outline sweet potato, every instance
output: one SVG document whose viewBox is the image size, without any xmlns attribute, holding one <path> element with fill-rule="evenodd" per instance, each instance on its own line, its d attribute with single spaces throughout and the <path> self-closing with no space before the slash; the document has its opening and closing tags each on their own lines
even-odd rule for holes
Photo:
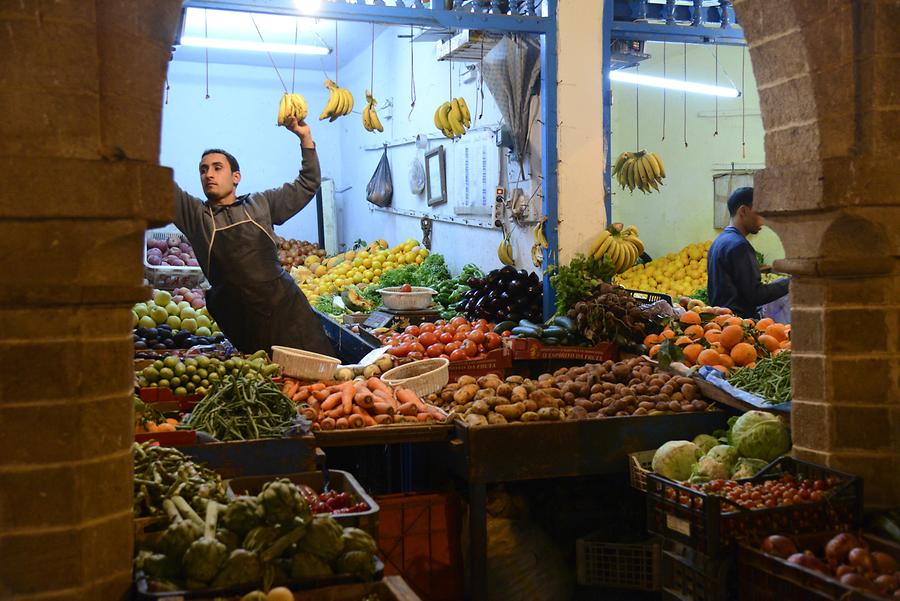
<svg viewBox="0 0 900 601">
<path fill-rule="evenodd" d="M 517 403 L 513 404 L 507 404 L 495 406 L 494 411 L 501 415 L 509 421 L 518 421 L 525 412 L 525 408 L 524 403 Z"/>
<path fill-rule="evenodd" d="M 473 399 L 479 390 L 478 385 L 473 383 L 461 387 L 461 388 L 454 393 L 454 402 L 457 404 L 465 404 Z"/>
<path fill-rule="evenodd" d="M 490 412 L 490 408 L 488 404 L 483 400 L 477 400 L 472 403 L 471 412 L 481 415 L 486 415 Z"/>
<path fill-rule="evenodd" d="M 466 425 L 470 427 L 477 426 L 488 425 L 488 421 L 486 417 L 482 415 L 475 413 L 470 413 L 465 417 L 465 421 Z"/>
<path fill-rule="evenodd" d="M 508 423 L 508 420 L 503 416 L 495 412 L 492 412 L 487 415 L 488 424 L 495 425 Z"/>
<path fill-rule="evenodd" d="M 520 420 L 523 422 L 527 422 L 538 421 L 539 417 L 537 413 L 528 411 L 530 412 L 524 412 L 521 416 Z"/>
</svg>

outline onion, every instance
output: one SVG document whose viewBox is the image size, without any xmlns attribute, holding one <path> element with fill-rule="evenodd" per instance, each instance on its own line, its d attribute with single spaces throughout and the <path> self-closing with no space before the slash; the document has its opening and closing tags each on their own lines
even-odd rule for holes
<svg viewBox="0 0 900 601">
<path fill-rule="evenodd" d="M 875 565 L 877 572 L 884 574 L 891 574 L 898 571 L 898 563 L 892 556 L 882 552 L 877 551 L 873 551 L 871 555 Z"/>
<path fill-rule="evenodd" d="M 786 559 L 790 563 L 828 575 L 829 575 L 828 567 L 811 553 L 795 553 Z"/>
<path fill-rule="evenodd" d="M 181 251 L 186 253 L 191 252 L 192 248 L 190 244 L 186 242 L 182 242 L 178 244 L 178 245 Z"/>
<path fill-rule="evenodd" d="M 892 592 L 898 588 L 898 581 L 893 575 L 883 574 L 874 579 L 874 584 L 879 593 L 886 595 Z"/>
<path fill-rule="evenodd" d="M 182 243 L 182 239 L 178 235 L 172 234 L 167 237 L 166 243 L 168 247 L 178 247 Z"/>
<path fill-rule="evenodd" d="M 178 303 L 184 300 L 182 295 L 173 295 L 172 298 L 172 302 Z"/>
<path fill-rule="evenodd" d="M 835 566 L 846 562 L 850 550 L 860 545 L 859 540 L 854 535 L 847 533 L 840 533 L 834 537 L 826 544 L 825 551 L 825 555 L 826 559 L 830 565 Z"/>
<path fill-rule="evenodd" d="M 199 265 L 198 261 L 194 258 L 193 258 L 186 260 L 186 265 L 189 266 L 194 267 L 198 267 Z"/>
<path fill-rule="evenodd" d="M 190 254 L 186 253 L 181 253 L 180 252 L 179 257 L 182 261 L 187 261 L 191 259 L 192 258 Z"/>
<path fill-rule="evenodd" d="M 160 265 L 162 263 L 162 259 L 161 254 L 147 254 L 147 260 L 148 264 L 156 266 Z"/>
<path fill-rule="evenodd" d="M 846 564 L 842 564 L 835 570 L 835 575 L 840 578 L 846 574 L 855 572 L 855 568 Z"/>
<path fill-rule="evenodd" d="M 205 301 L 203 298 L 198 297 L 196 298 L 190 302 L 192 308 L 197 309 L 199 309 L 206 306 Z"/>
<path fill-rule="evenodd" d="M 848 573 L 840 578 L 840 582 L 845 585 L 854 588 L 860 588 L 870 590 L 873 588 L 872 583 L 868 580 L 860 575 L 855 573 Z"/>
<path fill-rule="evenodd" d="M 868 573 L 874 571 L 874 563 L 871 555 L 867 549 L 860 547 L 855 547 L 848 553 L 848 561 L 850 565 L 856 568 L 860 573 Z"/>
<path fill-rule="evenodd" d="M 166 263 L 171 266 L 176 266 L 178 267 L 186 265 L 179 257 L 173 255 L 166 258 Z"/>
<path fill-rule="evenodd" d="M 761 547 L 763 552 L 785 559 L 798 552 L 796 546 L 791 539 L 780 535 L 773 535 L 766 538 L 763 542 Z"/>
</svg>

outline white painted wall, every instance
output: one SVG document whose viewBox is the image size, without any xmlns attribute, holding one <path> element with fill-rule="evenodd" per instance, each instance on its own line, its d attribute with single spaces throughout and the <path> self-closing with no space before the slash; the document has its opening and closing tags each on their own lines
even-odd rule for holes
<svg viewBox="0 0 900 601">
<path fill-rule="evenodd" d="M 615 181 L 612 187 L 613 220 L 637 226 L 651 256 L 659 256 L 678 250 L 690 243 L 715 238 L 721 231 L 713 228 L 713 177 L 734 162 L 739 169 L 743 164 L 762 168 L 765 162 L 764 131 L 759 110 L 759 100 L 749 57 L 745 63 L 745 84 L 740 83 L 743 48 L 720 46 L 719 51 L 719 85 L 743 89 L 742 99 L 719 98 L 718 136 L 714 116 L 716 105 L 715 97 L 696 94 L 687 94 L 687 148 L 684 143 L 684 109 L 682 93 L 668 90 L 665 109 L 666 123 L 665 139 L 662 141 L 663 93 L 661 89 L 641 87 L 639 92 L 640 114 L 640 147 L 657 152 L 664 160 L 668 176 L 660 192 L 647 195 L 639 191 L 623 191 Z M 636 151 L 636 85 L 612 82 L 613 99 L 611 144 L 613 157 L 626 150 Z M 687 50 L 687 80 L 715 84 L 715 50 L 713 46 L 688 45 Z M 784 250 L 774 231 L 766 227 L 759 235 L 751 237 L 751 243 L 770 261 L 784 257 Z M 645 51 L 653 57 L 641 63 L 639 74 L 663 76 L 663 49 L 661 43 L 647 43 Z M 666 50 L 667 78 L 684 78 L 684 45 L 668 44 Z M 742 104 L 747 118 L 741 119 Z M 746 145 L 742 149 L 742 131 Z"/>
</svg>

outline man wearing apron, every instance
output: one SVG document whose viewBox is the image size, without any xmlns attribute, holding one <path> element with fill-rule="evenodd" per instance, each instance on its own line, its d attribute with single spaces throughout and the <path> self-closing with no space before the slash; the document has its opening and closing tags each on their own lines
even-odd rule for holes
<svg viewBox="0 0 900 601">
<path fill-rule="evenodd" d="M 242 352 L 269 351 L 272 345 L 281 345 L 333 356 L 334 352 L 319 320 L 302 292 L 279 262 L 273 226 L 283 224 L 306 206 L 320 186 L 320 167 L 309 125 L 290 117 L 284 126 L 301 139 L 302 169 L 294 181 L 263 192 L 236 196 L 236 188 L 241 178 L 237 160 L 227 152 L 217 149 L 204 151 L 199 168 L 206 203 L 175 186 L 175 224 L 189 239 L 201 268 L 212 286 L 207 293 L 207 307 L 227 338 Z"/>
</svg>

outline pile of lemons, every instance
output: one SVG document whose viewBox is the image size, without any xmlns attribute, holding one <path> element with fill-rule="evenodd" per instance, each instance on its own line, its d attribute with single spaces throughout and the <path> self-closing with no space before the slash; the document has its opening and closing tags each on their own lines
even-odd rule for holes
<svg viewBox="0 0 900 601">
<path fill-rule="evenodd" d="M 629 289 L 666 293 L 673 297 L 688 295 L 707 286 L 707 253 L 713 241 L 708 240 L 691 244 L 678 251 L 653 260 L 649 263 L 637 265 L 617 276 L 615 282 Z"/>
<path fill-rule="evenodd" d="M 356 251 L 351 250 L 327 259 L 320 259 L 314 256 L 308 257 L 305 264 L 291 270 L 291 274 L 312 305 L 323 294 L 336 294 L 353 284 L 363 287 L 378 282 L 383 273 L 411 264 L 420 265 L 430 252 L 412 238 L 392 248 L 388 248 L 387 242 L 383 240 L 376 241 L 364 248 Z"/>
</svg>

